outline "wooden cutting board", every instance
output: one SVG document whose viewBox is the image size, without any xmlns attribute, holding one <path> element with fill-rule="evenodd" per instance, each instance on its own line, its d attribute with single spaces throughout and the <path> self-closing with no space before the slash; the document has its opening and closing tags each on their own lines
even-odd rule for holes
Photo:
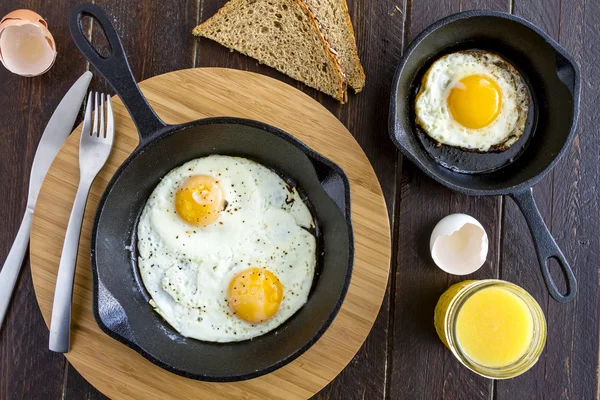
<svg viewBox="0 0 600 400">
<path fill-rule="evenodd" d="M 258 74 L 222 68 L 200 68 L 173 72 L 146 80 L 139 85 L 159 116 L 167 123 L 180 123 L 207 117 L 232 116 L 259 120 L 283 129 L 342 167 L 351 181 L 352 213 L 356 247 L 354 271 L 348 294 L 338 315 L 323 337 L 304 354 L 291 363 L 267 375 L 246 381 L 233 383 L 214 383 L 197 381 L 173 374 L 153 364 L 131 349 L 104 334 L 94 320 L 92 309 L 92 285 L 90 265 L 90 236 L 94 214 L 100 197 L 111 176 L 138 143 L 137 132 L 126 110 L 118 98 L 114 99 L 114 106 L 116 136 L 113 150 L 107 163 L 94 182 L 87 204 L 82 230 L 73 299 L 71 350 L 66 357 L 82 376 L 104 394 L 114 399 L 178 399 L 189 398 L 208 399 L 261 398 L 299 399 L 311 397 L 336 377 L 354 356 L 368 335 L 380 308 L 387 285 L 390 261 L 390 230 L 385 202 L 376 176 L 365 154 L 348 130 L 318 102 L 287 84 Z M 34 214 L 31 238 L 31 268 L 36 296 L 46 324 L 50 322 L 53 295 L 60 255 L 68 219 L 78 183 L 78 150 L 80 125 L 63 146 L 52 165 L 43 184 Z"/>
</svg>

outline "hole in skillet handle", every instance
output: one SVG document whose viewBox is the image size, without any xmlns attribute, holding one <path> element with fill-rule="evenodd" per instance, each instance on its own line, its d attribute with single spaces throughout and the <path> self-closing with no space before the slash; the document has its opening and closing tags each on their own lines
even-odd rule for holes
<svg viewBox="0 0 600 400">
<path fill-rule="evenodd" d="M 118 94 L 129 112 L 138 130 L 140 138 L 140 146 L 167 126 L 156 114 L 147 102 L 136 83 L 130 67 L 118 34 L 106 13 L 99 7 L 91 3 L 84 3 L 74 7 L 71 11 L 69 19 L 69 27 L 71 35 L 77 47 L 95 69 L 99 72 Z M 82 23 L 84 17 L 90 17 L 102 31 L 108 43 L 110 50 L 109 55 L 102 55 L 94 46 L 84 32 Z"/>
<path fill-rule="evenodd" d="M 542 274 L 547 288 L 552 298 L 559 303 L 564 303 L 573 300 L 577 291 L 577 282 L 572 269 L 547 227 L 537 207 L 533 194 L 532 187 L 523 191 L 510 194 L 513 199 L 522 211 L 532 235 Z M 551 258 L 555 260 L 559 266 L 564 278 L 566 285 L 566 291 L 563 295 L 552 277 L 550 271 L 550 263 Z"/>
<path fill-rule="evenodd" d="M 91 42 L 102 58 L 108 58 L 112 54 L 112 50 L 108 41 L 108 40 L 103 31 L 97 22 L 95 22 L 93 18 L 84 15 L 81 20 L 82 28 L 84 32 L 88 32 L 90 42 Z"/>
<path fill-rule="evenodd" d="M 567 283 L 565 280 L 565 276 L 562 272 L 563 266 L 562 268 L 561 262 L 556 256 L 552 256 L 547 259 L 548 268 L 550 275 L 552 279 L 556 284 L 560 293 L 565 293 L 567 290 Z"/>
</svg>

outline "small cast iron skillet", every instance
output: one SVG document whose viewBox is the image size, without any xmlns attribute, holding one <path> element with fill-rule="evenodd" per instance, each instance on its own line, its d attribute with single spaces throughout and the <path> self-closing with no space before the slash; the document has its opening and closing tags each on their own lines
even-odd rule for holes
<svg viewBox="0 0 600 400">
<path fill-rule="evenodd" d="M 104 332 L 127 345 L 161 367 L 186 377 L 211 381 L 236 381 L 260 376 L 285 365 L 308 349 L 326 330 L 338 312 L 349 285 L 353 264 L 354 246 L 351 222 L 349 182 L 341 168 L 281 130 L 260 122 L 234 118 L 209 118 L 178 125 L 167 125 L 159 119 L 147 103 L 136 84 L 117 33 L 106 14 L 97 5 L 83 4 L 73 8 L 70 17 L 70 30 L 77 47 L 118 93 L 138 128 L 140 143 L 111 179 L 99 203 L 92 232 L 91 263 L 93 274 L 93 308 L 96 321 Z M 319 257 L 317 271 L 307 303 L 290 319 L 274 331 L 252 340 L 222 344 L 200 341 L 183 337 L 168 325 L 148 304 L 149 297 L 140 279 L 137 266 L 136 227 L 139 215 L 152 191 L 166 173 L 189 160 L 211 154 L 232 155 L 253 159 L 276 171 L 304 194 L 316 220 Z M 81 23 L 84 16 L 92 17 L 101 25 L 111 49 L 111 54 L 106 57 L 100 55 L 84 35 Z"/>
<path fill-rule="evenodd" d="M 392 90 L 389 130 L 391 138 L 402 153 L 433 179 L 450 188 L 471 195 L 510 195 L 522 210 L 532 234 L 543 277 L 550 294 L 558 303 L 572 300 L 576 293 L 576 279 L 566 259 L 543 221 L 533 197 L 532 188 L 555 164 L 569 146 L 574 135 L 578 116 L 580 77 L 578 68 L 573 58 L 550 37 L 528 21 L 503 12 L 471 11 L 452 15 L 433 24 L 420 34 L 411 44 L 404 55 L 396 72 Z M 415 120 L 414 101 L 423 75 L 434 61 L 446 54 L 465 49 L 484 50 L 498 54 L 516 67 L 526 81 L 531 99 L 529 117 L 524 135 L 508 151 L 489 154 L 469 152 L 443 145 L 438 147 L 416 127 Z M 562 294 L 550 275 L 548 262 L 551 257 L 557 260 L 565 277 L 567 292 Z"/>
</svg>

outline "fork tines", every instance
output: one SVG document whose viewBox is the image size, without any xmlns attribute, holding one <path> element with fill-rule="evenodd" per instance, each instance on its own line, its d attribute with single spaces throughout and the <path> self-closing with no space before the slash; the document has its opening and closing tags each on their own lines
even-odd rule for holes
<svg viewBox="0 0 600 400">
<path fill-rule="evenodd" d="M 96 92 L 90 92 L 88 96 L 83 128 L 83 134 L 93 137 L 100 138 L 104 138 L 112 140 L 114 133 L 114 124 L 111 99 L 110 95 Z M 92 120 L 92 113 L 93 115 L 93 125 L 91 124 Z"/>
</svg>

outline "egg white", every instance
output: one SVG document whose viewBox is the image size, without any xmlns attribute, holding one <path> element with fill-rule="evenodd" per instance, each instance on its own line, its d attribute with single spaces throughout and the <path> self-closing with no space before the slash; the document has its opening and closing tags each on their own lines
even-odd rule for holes
<svg viewBox="0 0 600 400">
<path fill-rule="evenodd" d="M 434 62 L 425 75 L 415 103 L 416 121 L 430 137 L 440 143 L 461 148 L 485 152 L 492 150 L 505 150 L 514 144 L 524 132 L 529 106 L 529 95 L 523 79 L 514 67 L 497 55 L 478 51 L 463 51 L 447 55 Z M 502 104 L 500 112 L 496 119 L 487 126 L 479 129 L 470 129 L 462 125 L 454 119 L 447 103 L 448 96 L 453 87 L 459 85 L 460 80 L 471 75 L 481 75 L 490 77 L 499 87 L 502 94 Z"/>
<path fill-rule="evenodd" d="M 257 163 L 243 158 L 213 155 L 191 161 L 169 172 L 151 194 L 143 211 L 138 226 L 138 264 L 143 282 L 152 298 L 151 304 L 164 319 L 183 335 L 205 341 L 226 342 L 250 339 L 275 329 L 306 303 L 313 279 L 316 260 L 316 239 L 307 229 L 314 226 L 310 211 L 295 189 L 291 189 L 276 173 Z M 237 273 L 251 267 L 263 267 L 274 273 L 279 279 L 284 289 L 282 304 L 273 318 L 261 324 L 254 325 L 237 318 L 229 309 L 226 298 L 229 282 Z M 216 222 L 205 227 L 190 226 L 175 213 L 174 196 L 180 184 L 192 175 L 212 175 L 219 183 L 228 204 Z"/>
</svg>

